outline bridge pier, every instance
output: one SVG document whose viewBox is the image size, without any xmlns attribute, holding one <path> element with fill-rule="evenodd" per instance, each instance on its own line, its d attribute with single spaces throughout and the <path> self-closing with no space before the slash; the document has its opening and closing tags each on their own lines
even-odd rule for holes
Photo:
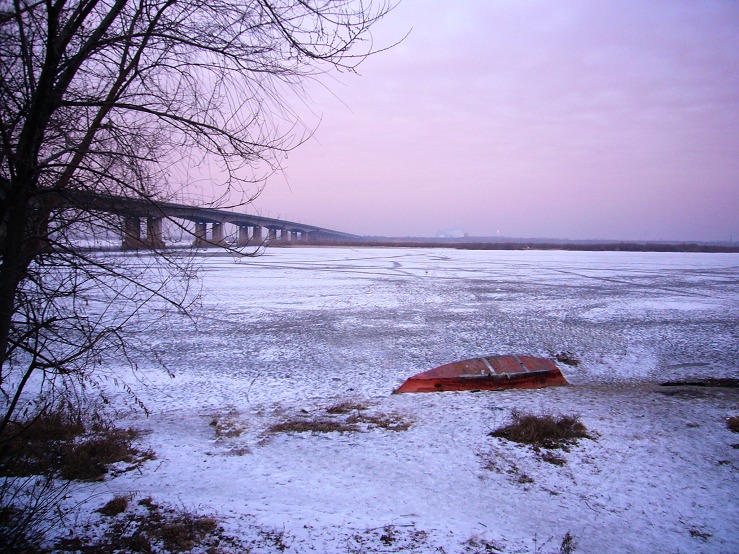
<svg viewBox="0 0 739 554">
<path fill-rule="evenodd" d="M 224 223 L 216 222 L 212 223 L 211 226 L 210 238 L 208 238 L 208 223 L 204 222 L 195 222 L 195 228 L 193 246 L 199 248 L 207 248 L 211 246 L 222 246 L 226 245 L 224 229 Z"/>
<path fill-rule="evenodd" d="M 305 234 L 305 238 L 307 242 L 314 243 L 319 243 L 321 240 L 321 233 L 318 231 L 313 231 Z"/>
<path fill-rule="evenodd" d="M 250 225 L 241 225 L 239 227 L 237 244 L 241 247 L 249 245 L 259 246 L 263 240 L 262 231 L 262 227 Z M 251 235 L 249 235 L 249 231 L 251 228 Z"/>
<path fill-rule="evenodd" d="M 122 248 L 125 250 L 132 250 L 145 248 L 158 249 L 164 248 L 165 244 L 162 235 L 162 217 L 146 217 L 146 238 L 142 237 L 142 218 L 138 216 L 125 216 L 123 222 L 123 227 Z"/>
<path fill-rule="evenodd" d="M 249 228 L 248 226 L 239 226 L 238 231 L 238 235 L 237 246 L 242 247 L 248 245 L 249 241 L 249 236 L 248 232 Z"/>
<path fill-rule="evenodd" d="M 212 243 L 216 245 L 221 245 L 225 244 L 224 229 L 224 223 L 212 223 Z"/>
<path fill-rule="evenodd" d="M 138 249 L 142 247 L 141 234 L 141 222 L 139 217 L 134 217 L 128 216 L 124 218 L 124 225 L 122 241 L 122 248 L 126 250 L 134 249 Z"/>
<path fill-rule="evenodd" d="M 147 229 L 146 246 L 147 246 L 153 249 L 162 249 L 166 247 L 162 237 L 162 217 L 147 217 Z"/>
<path fill-rule="evenodd" d="M 121 248 L 126 249 L 162 249 L 166 247 L 163 235 L 163 218 L 186 221 L 187 229 L 192 230 L 193 239 L 192 244 L 195 248 L 233 244 L 242 247 L 250 245 L 262 247 L 271 242 L 284 245 L 303 243 L 339 244 L 361 239 L 356 236 L 285 220 L 184 205 L 108 195 L 85 194 L 77 195 L 77 200 L 59 197 L 55 200 L 60 208 L 84 205 L 90 210 L 114 214 L 120 223 L 121 235 Z M 231 235 L 231 226 L 238 230 Z M 229 224 L 228 235 L 225 224 Z"/>
<path fill-rule="evenodd" d="M 207 246 L 207 230 L 206 223 L 200 222 L 195 222 L 195 228 L 193 246 L 197 248 L 203 248 Z"/>
<path fill-rule="evenodd" d="M 342 238 L 335 234 L 323 231 L 313 231 L 308 234 L 310 242 L 314 243 L 330 245 L 336 245 L 342 243 Z"/>
</svg>

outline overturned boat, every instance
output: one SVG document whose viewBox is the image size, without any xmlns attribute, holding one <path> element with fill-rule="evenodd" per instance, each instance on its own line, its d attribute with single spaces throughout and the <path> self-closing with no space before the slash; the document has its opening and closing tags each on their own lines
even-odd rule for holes
<svg viewBox="0 0 739 554">
<path fill-rule="evenodd" d="M 557 364 L 552 359 L 522 355 L 494 355 L 449 363 L 413 376 L 406 380 L 394 393 L 484 390 L 526 389 L 568 385 Z"/>
</svg>

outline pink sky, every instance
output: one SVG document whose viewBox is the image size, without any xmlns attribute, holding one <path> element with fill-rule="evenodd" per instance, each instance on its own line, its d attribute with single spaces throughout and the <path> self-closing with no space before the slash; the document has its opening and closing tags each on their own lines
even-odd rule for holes
<svg viewBox="0 0 739 554">
<path fill-rule="evenodd" d="M 433 236 L 440 230 L 462 229 L 471 235 L 632 240 L 739 240 L 739 1 L 674 0 L 564 1 L 481 1 L 405 0 L 373 32 L 377 46 L 386 46 L 413 29 L 404 43 L 361 64 L 358 76 L 343 74 L 323 80 L 332 93 L 313 86 L 311 108 L 322 118 L 314 137 L 289 155 L 284 173 L 272 176 L 251 211 L 358 234 L 396 236 Z"/>
</svg>

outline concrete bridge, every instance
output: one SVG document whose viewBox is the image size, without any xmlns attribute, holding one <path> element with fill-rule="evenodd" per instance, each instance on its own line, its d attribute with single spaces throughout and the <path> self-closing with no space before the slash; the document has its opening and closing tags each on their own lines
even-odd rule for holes
<svg viewBox="0 0 739 554">
<path fill-rule="evenodd" d="M 65 192 L 61 202 L 72 207 L 115 214 L 123 218 L 122 243 L 123 249 L 153 248 L 165 248 L 161 227 L 164 219 L 178 219 L 195 223 L 193 246 L 199 247 L 227 245 L 224 224 L 229 223 L 239 228 L 235 242 L 236 246 L 258 245 L 271 242 L 286 243 L 339 244 L 361 240 L 360 236 L 315 226 L 283 220 L 210 208 L 206 208 L 153 200 L 83 192 Z"/>
</svg>

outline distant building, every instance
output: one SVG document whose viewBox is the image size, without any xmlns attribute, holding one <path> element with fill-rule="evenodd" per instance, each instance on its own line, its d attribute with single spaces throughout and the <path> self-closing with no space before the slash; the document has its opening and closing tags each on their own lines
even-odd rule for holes
<svg viewBox="0 0 739 554">
<path fill-rule="evenodd" d="M 463 228 L 456 228 L 458 229 L 441 230 L 436 233 L 436 238 L 461 238 L 467 236 Z"/>
</svg>

